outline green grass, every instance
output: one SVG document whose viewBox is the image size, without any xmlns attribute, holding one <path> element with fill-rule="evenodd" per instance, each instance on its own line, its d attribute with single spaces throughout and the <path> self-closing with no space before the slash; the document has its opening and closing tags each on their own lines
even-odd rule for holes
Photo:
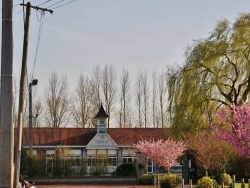
<svg viewBox="0 0 250 188">
<path fill-rule="evenodd" d="M 235 183 L 235 188 L 241 188 L 241 183 Z M 249 188 L 250 188 L 250 187 L 248 187 L 248 183 L 245 183 L 245 188 Z M 228 188 L 228 186 L 224 186 L 224 188 Z M 195 187 L 194 185 L 193 187 Z M 221 187 L 220 185 L 219 187 Z"/>
<path fill-rule="evenodd" d="M 236 183 L 235 186 L 235 188 L 241 188 L 241 183 Z M 245 188 L 248 188 L 248 183 L 245 183 Z"/>
<path fill-rule="evenodd" d="M 241 183 L 235 183 L 235 188 L 241 188 Z M 245 188 L 248 188 L 248 184 L 246 182 L 245 184 Z M 225 186 L 223 187 L 228 188 L 228 186 Z"/>
</svg>

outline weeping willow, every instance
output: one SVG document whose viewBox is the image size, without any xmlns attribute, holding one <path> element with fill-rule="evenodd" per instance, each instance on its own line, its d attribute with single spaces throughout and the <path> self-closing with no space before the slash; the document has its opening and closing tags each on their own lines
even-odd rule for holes
<svg viewBox="0 0 250 188">
<path fill-rule="evenodd" d="M 233 103 L 240 106 L 243 102 L 249 102 L 250 80 L 250 60 L 249 56 L 250 50 L 250 14 L 240 14 L 234 23 L 230 24 L 228 20 L 225 19 L 218 21 L 213 31 L 208 38 L 196 40 L 192 45 L 188 47 L 185 53 L 185 60 L 182 67 L 171 67 L 167 72 L 168 95 L 169 103 L 168 107 L 171 118 L 171 126 L 174 133 L 179 134 L 183 132 L 190 132 L 202 129 L 206 129 L 209 121 L 212 119 L 214 112 L 220 108 L 223 105 L 229 106 Z"/>
</svg>

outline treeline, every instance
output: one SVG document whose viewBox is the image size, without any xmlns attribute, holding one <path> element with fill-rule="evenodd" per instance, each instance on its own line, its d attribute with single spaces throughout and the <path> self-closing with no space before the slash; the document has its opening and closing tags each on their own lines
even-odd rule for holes
<svg viewBox="0 0 250 188">
<path fill-rule="evenodd" d="M 145 128 L 152 127 L 159 128 L 168 126 L 167 99 L 166 77 L 164 73 L 159 73 L 155 72 L 151 73 L 139 71 L 133 83 L 131 80 L 128 70 L 123 69 L 121 74 L 118 75 L 113 65 L 105 65 L 104 67 L 96 66 L 93 70 L 91 76 L 80 75 L 74 91 L 70 91 L 69 84 L 66 74 L 59 77 L 56 72 L 52 72 L 48 81 L 48 85 L 44 88 L 44 92 L 39 94 L 33 89 L 32 107 L 33 117 L 33 127 L 76 127 L 89 128 L 93 127 L 93 118 L 97 113 L 101 104 L 109 115 L 108 126 L 110 128 L 114 127 L 118 128 L 134 128 L 132 127 Z M 17 112 L 18 106 L 17 97 L 14 98 L 14 121 L 16 127 L 17 125 Z M 26 100 L 26 107 L 24 121 L 24 126 L 28 126 L 29 109 L 28 100 Z"/>
</svg>

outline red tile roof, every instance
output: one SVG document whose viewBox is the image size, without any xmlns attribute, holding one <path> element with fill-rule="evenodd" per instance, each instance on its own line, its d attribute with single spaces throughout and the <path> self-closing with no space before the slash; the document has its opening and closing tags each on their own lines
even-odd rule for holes
<svg viewBox="0 0 250 188">
<path fill-rule="evenodd" d="M 65 145 L 86 146 L 96 134 L 96 128 L 33 128 L 33 146 L 46 146 Z M 116 142 L 118 146 L 131 146 L 139 141 L 139 140 L 144 139 L 148 140 L 152 139 L 156 140 L 164 138 L 164 129 L 156 128 L 108 128 L 107 131 L 111 138 Z M 29 129 L 24 127 L 23 132 L 23 145 L 28 147 L 29 143 Z M 17 129 L 15 129 L 15 144 L 17 141 Z"/>
</svg>

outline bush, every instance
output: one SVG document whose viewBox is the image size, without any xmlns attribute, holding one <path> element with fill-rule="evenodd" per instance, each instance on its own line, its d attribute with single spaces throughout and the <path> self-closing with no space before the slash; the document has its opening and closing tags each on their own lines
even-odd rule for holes
<svg viewBox="0 0 250 188">
<path fill-rule="evenodd" d="M 135 176 L 136 174 L 136 168 L 135 164 L 131 163 L 127 163 L 129 164 L 122 164 L 119 166 L 118 167 L 114 173 L 113 171 L 113 175 L 122 176 Z"/>
<path fill-rule="evenodd" d="M 173 174 L 169 174 L 165 176 L 161 179 L 160 180 L 160 188 L 175 188 L 180 185 L 182 181 L 181 177 Z"/>
<path fill-rule="evenodd" d="M 212 179 L 213 181 L 213 187 L 215 188 L 219 188 L 219 186 L 218 182 L 214 179 Z"/>
<path fill-rule="evenodd" d="M 209 177 L 204 177 L 200 179 L 197 184 L 195 188 L 218 188 L 219 186 L 216 180 L 213 179 Z"/>
<path fill-rule="evenodd" d="M 225 183 L 223 184 L 229 186 L 233 181 L 230 175 L 226 173 L 223 173 L 222 175 L 221 173 L 217 179 L 218 183 L 220 184 Z"/>
<path fill-rule="evenodd" d="M 143 174 L 141 178 L 140 178 L 138 183 L 141 185 L 153 185 L 154 183 L 154 175 L 150 174 Z"/>
</svg>

